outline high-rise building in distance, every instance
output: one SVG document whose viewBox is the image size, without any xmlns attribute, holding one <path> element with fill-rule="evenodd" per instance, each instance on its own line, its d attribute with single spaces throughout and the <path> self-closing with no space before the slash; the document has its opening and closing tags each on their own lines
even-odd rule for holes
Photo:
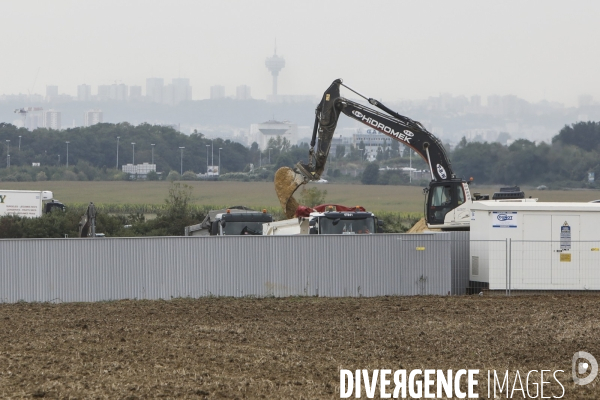
<svg viewBox="0 0 600 400">
<path fill-rule="evenodd" d="M 245 85 L 241 85 L 236 88 L 236 99 L 239 100 L 247 100 L 252 98 L 251 95 L 251 90 L 250 86 Z"/>
<path fill-rule="evenodd" d="M 129 87 L 129 99 L 132 100 L 140 100 L 142 97 L 142 87 L 137 85 L 135 85 Z"/>
<path fill-rule="evenodd" d="M 221 85 L 215 85 L 210 87 L 210 99 L 221 99 L 225 98 L 225 87 Z"/>
<path fill-rule="evenodd" d="M 122 84 L 114 84 L 110 85 L 109 99 L 111 100 L 122 101 L 126 101 L 128 97 L 128 87 L 127 85 L 120 83 Z"/>
<path fill-rule="evenodd" d="M 54 85 L 47 85 L 46 88 L 46 101 L 52 101 L 52 99 L 54 99 L 58 97 L 58 86 Z"/>
<path fill-rule="evenodd" d="M 17 113 L 23 117 L 23 125 L 27 130 L 32 131 L 40 127 L 44 127 L 44 113 L 43 108 L 39 107 L 28 107 L 15 110 L 15 113 Z"/>
<path fill-rule="evenodd" d="M 77 86 L 77 100 L 80 101 L 90 101 L 91 99 L 91 85 L 83 84 Z"/>
<path fill-rule="evenodd" d="M 184 101 L 192 101 L 192 89 L 189 82 L 189 78 L 173 78 L 172 81 L 173 99 L 172 101 L 174 105 Z"/>
<path fill-rule="evenodd" d="M 109 85 L 99 85 L 98 87 L 97 98 L 98 100 L 103 101 L 110 99 L 111 86 Z"/>
<path fill-rule="evenodd" d="M 148 101 L 158 103 L 162 102 L 164 82 L 164 78 L 146 78 L 146 97 Z"/>
<path fill-rule="evenodd" d="M 50 129 L 60 130 L 61 128 L 61 112 L 56 110 L 51 109 L 44 112 L 44 127 Z"/>
<path fill-rule="evenodd" d="M 103 114 L 102 110 L 98 109 L 91 109 L 93 110 L 89 110 L 84 113 L 84 126 L 88 127 L 103 122 Z"/>
</svg>

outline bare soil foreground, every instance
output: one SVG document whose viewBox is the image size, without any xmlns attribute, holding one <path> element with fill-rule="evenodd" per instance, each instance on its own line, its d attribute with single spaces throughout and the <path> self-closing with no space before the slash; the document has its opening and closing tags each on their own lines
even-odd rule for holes
<svg viewBox="0 0 600 400">
<path fill-rule="evenodd" d="M 542 296 L 490 297 L 396 297 L 331 299 L 321 298 L 249 299 L 209 298 L 194 300 L 104 302 L 87 304 L 0 304 L 0 398 L 104 398 L 108 399 L 163 398 L 305 398 L 339 398 L 340 370 L 407 369 L 479 369 L 477 392 L 480 398 L 487 398 L 487 370 L 497 370 L 500 377 L 509 369 L 511 392 L 517 369 L 524 384 L 528 370 L 552 370 L 544 376 L 544 396 L 561 396 L 563 390 L 551 374 L 556 370 L 564 370 L 555 375 L 564 387 L 564 399 L 600 399 L 600 378 L 585 386 L 575 386 L 571 373 L 571 360 L 576 351 L 587 351 L 600 360 L 600 296 L 546 295 Z M 529 382 L 531 398 L 535 393 L 535 384 L 540 385 L 540 373 L 532 373 Z M 518 383 L 512 398 L 523 398 Z M 375 398 L 380 398 L 378 384 Z"/>
</svg>

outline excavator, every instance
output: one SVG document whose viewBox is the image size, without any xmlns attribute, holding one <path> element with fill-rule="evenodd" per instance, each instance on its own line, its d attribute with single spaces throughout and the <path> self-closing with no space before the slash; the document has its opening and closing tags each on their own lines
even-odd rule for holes
<svg viewBox="0 0 600 400">
<path fill-rule="evenodd" d="M 472 199 L 468 183 L 464 180 L 456 177 L 452 169 L 450 161 L 440 140 L 427 130 L 422 124 L 392 110 L 373 98 L 368 98 L 344 84 L 341 79 L 336 79 L 327 89 L 317 107 L 313 131 L 310 146 L 308 163 L 297 162 L 294 169 L 282 166 L 275 174 L 275 189 L 283 210 L 288 218 L 292 218 L 299 204 L 292 195 L 302 185 L 319 179 L 324 171 L 332 139 L 341 113 L 380 132 L 410 148 L 422 157 L 429 167 L 431 181 L 424 191 L 426 197 L 424 215 L 428 228 L 447 230 L 469 230 L 471 214 L 469 205 Z M 362 98 L 381 112 L 340 96 L 341 85 Z M 513 199 L 524 198 L 524 194 L 517 188 L 494 194 L 494 199 Z M 481 200 L 486 198 L 475 195 L 474 200 Z"/>
</svg>

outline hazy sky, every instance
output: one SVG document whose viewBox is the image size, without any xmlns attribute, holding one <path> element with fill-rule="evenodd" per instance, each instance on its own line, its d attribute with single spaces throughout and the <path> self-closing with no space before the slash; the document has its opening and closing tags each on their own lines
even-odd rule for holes
<svg viewBox="0 0 600 400">
<path fill-rule="evenodd" d="M 94 95 L 99 84 L 121 83 L 145 86 L 146 77 L 164 77 L 167 84 L 175 77 L 190 77 L 194 99 L 208 98 L 210 85 L 225 85 L 227 95 L 234 95 L 236 85 L 250 85 L 253 98 L 264 98 L 271 90 L 271 77 L 265 66 L 265 58 L 273 54 L 274 42 L 287 63 L 279 78 L 279 94 L 321 94 L 333 79 L 340 77 L 349 85 L 370 96 L 386 100 L 417 99 L 444 93 L 471 95 L 513 94 L 534 102 L 545 99 L 575 105 L 579 94 L 590 94 L 600 101 L 599 73 L 600 1 L 423 1 L 375 0 L 179 1 L 175 0 L 27 1 L 3 1 L 0 17 L 1 42 L 0 93 L 45 93 L 45 85 L 57 84 L 60 92 L 75 95 L 77 84 L 90 83 Z"/>
</svg>

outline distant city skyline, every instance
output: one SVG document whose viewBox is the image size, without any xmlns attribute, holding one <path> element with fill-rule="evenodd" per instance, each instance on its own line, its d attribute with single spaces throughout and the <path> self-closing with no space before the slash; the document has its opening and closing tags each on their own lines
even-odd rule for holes
<svg viewBox="0 0 600 400">
<path fill-rule="evenodd" d="M 277 54 L 285 58 L 285 66 L 277 76 L 277 95 L 319 96 L 335 78 L 343 78 L 348 85 L 369 96 L 389 102 L 410 99 L 424 99 L 444 93 L 467 96 L 514 95 L 533 103 L 545 100 L 575 106 L 580 96 L 590 95 L 600 99 L 600 86 L 595 78 L 600 56 L 595 50 L 600 32 L 596 19 L 600 12 L 600 3 L 593 0 L 529 2 L 510 0 L 495 3 L 466 1 L 399 2 L 392 0 L 375 0 L 370 3 L 335 0 L 329 2 L 276 0 L 215 2 L 183 0 L 168 2 L 160 0 L 151 2 L 106 0 L 102 2 L 75 2 L 64 0 L 48 2 L 25 0 L 21 2 L 7 2 L 0 17 L 1 51 L 7 61 L 0 72 L 0 94 L 35 93 L 45 95 L 45 86 L 57 86 L 60 94 L 78 96 L 77 85 L 90 84 L 94 90 L 100 85 L 123 84 L 145 88 L 146 77 L 161 77 L 166 80 L 188 77 L 194 100 L 210 98 L 210 86 L 223 85 L 228 96 L 235 96 L 237 86 L 251 87 L 253 99 L 265 99 L 273 92 L 273 77 L 265 67 L 265 58 L 273 54 L 273 43 L 277 39 Z"/>
<path fill-rule="evenodd" d="M 193 88 L 190 84 L 188 78 L 174 78 L 170 84 L 165 84 L 165 79 L 156 77 L 145 79 L 146 83 L 143 90 L 141 85 L 128 85 L 124 83 L 115 84 L 97 85 L 95 92 L 92 85 L 84 84 L 77 85 L 75 95 L 71 95 L 64 92 L 56 85 L 45 85 L 45 95 L 38 93 L 24 94 L 0 93 L 0 102 L 21 97 L 25 102 L 38 103 L 61 103 L 73 101 L 122 101 L 133 100 L 176 105 L 182 101 L 197 100 L 220 99 L 229 98 L 239 100 L 245 100 L 256 99 L 251 95 L 252 89 L 249 85 L 240 85 L 229 90 L 223 85 L 218 84 L 210 86 L 208 95 L 200 99 L 192 97 Z M 600 99 L 586 93 L 577 96 L 576 100 L 570 105 L 555 101 L 541 100 L 532 102 L 513 94 L 504 95 L 492 94 L 485 96 L 478 94 L 467 96 L 463 94 L 441 93 L 425 98 L 405 99 L 385 102 L 392 104 L 399 102 L 425 102 L 439 99 L 442 109 L 447 102 L 467 103 L 472 107 L 481 107 L 500 108 L 500 103 L 504 98 L 505 108 L 508 101 L 513 105 L 508 107 L 516 108 L 519 101 L 534 104 L 547 102 L 559 104 L 565 107 L 576 107 L 598 105 Z M 279 97 L 283 102 L 316 101 L 320 100 L 319 95 L 267 94 L 266 100 L 271 101 Z M 358 98 L 354 93 L 347 92 L 341 94 L 353 98 Z"/>
<path fill-rule="evenodd" d="M 31 93 L 0 93 L 0 101 L 7 96 L 29 96 L 34 98 L 33 102 L 68 101 L 102 101 L 111 100 L 124 101 L 129 99 L 136 100 L 147 100 L 158 103 L 175 104 L 185 100 L 201 100 L 223 98 L 230 98 L 240 100 L 255 99 L 250 94 L 252 90 L 251 86 L 243 84 L 232 87 L 220 84 L 211 85 L 205 95 L 192 96 L 193 88 L 189 78 L 173 78 L 171 84 L 165 84 L 166 79 L 159 77 L 145 78 L 145 85 L 129 85 L 123 82 L 119 83 L 91 85 L 86 83 L 82 83 L 75 86 L 74 90 L 65 90 L 57 85 L 46 85 L 42 90 Z M 596 104 L 600 96 L 596 97 L 585 91 L 577 96 L 574 100 L 568 103 L 550 99 L 541 99 L 537 101 L 530 101 L 515 94 L 511 93 L 504 95 L 493 93 L 486 95 L 475 93 L 469 95 L 462 93 L 441 93 L 423 98 L 405 98 L 385 101 L 391 102 L 400 101 L 422 101 L 433 98 L 456 97 L 465 97 L 473 101 L 479 101 L 479 105 L 488 105 L 487 102 L 502 97 L 513 97 L 522 99 L 534 104 L 545 101 L 560 103 L 567 107 L 574 107 Z M 267 93 L 261 100 L 271 100 L 277 96 L 285 100 L 297 98 L 297 101 L 305 101 L 314 98 L 315 102 L 319 100 L 321 93 L 316 93 L 312 95 L 284 94 Z M 356 98 L 355 94 L 347 91 L 344 95 L 350 98 Z M 276 74 L 273 78 L 272 88 L 276 90 Z"/>
</svg>

